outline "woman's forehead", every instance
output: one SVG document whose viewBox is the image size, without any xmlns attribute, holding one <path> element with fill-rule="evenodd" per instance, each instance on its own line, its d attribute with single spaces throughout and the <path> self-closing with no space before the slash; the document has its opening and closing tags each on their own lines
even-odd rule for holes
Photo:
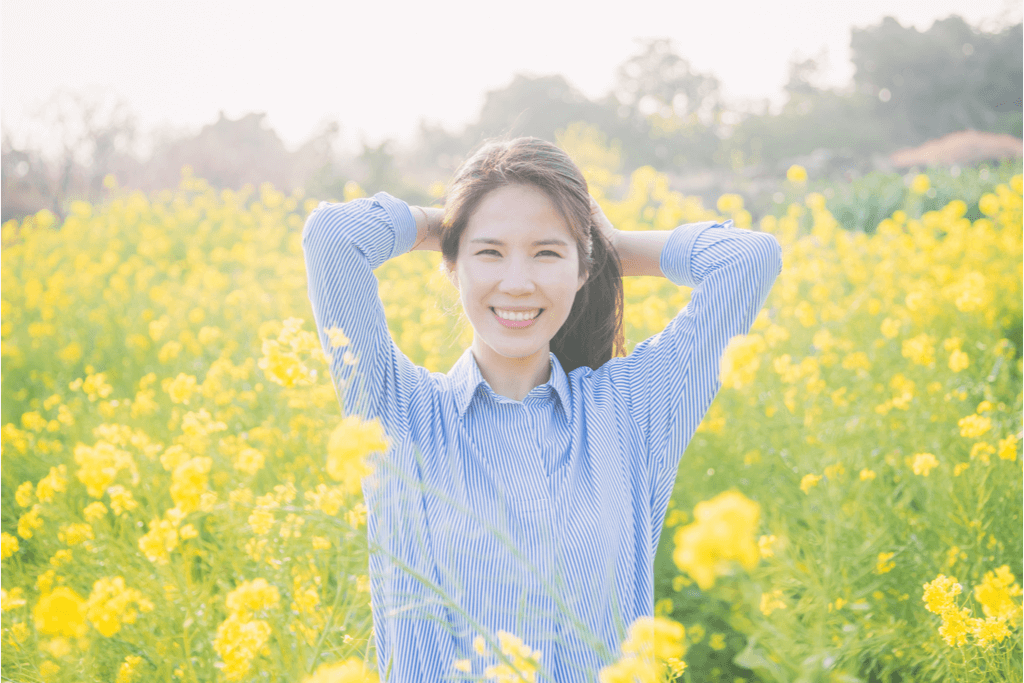
<svg viewBox="0 0 1024 683">
<path fill-rule="evenodd" d="M 511 185 L 494 190 L 484 197 L 470 217 L 462 241 L 472 242 L 483 240 L 493 243 L 524 243 L 531 244 L 536 241 L 557 240 L 570 245 L 574 240 L 556 204 L 540 189 L 522 185 Z"/>
</svg>

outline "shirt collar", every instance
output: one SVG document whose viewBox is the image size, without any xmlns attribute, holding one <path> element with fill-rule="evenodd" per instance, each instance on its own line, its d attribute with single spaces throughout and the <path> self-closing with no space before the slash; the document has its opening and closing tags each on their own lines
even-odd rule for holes
<svg viewBox="0 0 1024 683">
<path fill-rule="evenodd" d="M 454 392 L 456 404 L 460 417 L 464 415 L 481 382 L 491 388 L 483 377 L 471 349 L 467 348 L 459 359 L 447 374 Z M 551 365 L 551 375 L 548 382 L 538 386 L 543 387 L 552 387 L 561 404 L 564 413 L 568 415 L 569 397 L 569 387 L 566 375 L 554 353 L 549 351 L 549 357 Z"/>
</svg>

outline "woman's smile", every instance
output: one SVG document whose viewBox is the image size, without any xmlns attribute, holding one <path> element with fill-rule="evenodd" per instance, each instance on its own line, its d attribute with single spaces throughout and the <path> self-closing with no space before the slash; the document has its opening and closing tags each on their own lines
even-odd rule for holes
<svg viewBox="0 0 1024 683">
<path fill-rule="evenodd" d="M 507 309 L 502 309 L 491 307 L 491 310 L 498 322 L 506 327 L 513 328 L 522 328 L 531 326 L 544 310 L 543 308 L 539 308 L 522 311 L 514 311 Z"/>
</svg>

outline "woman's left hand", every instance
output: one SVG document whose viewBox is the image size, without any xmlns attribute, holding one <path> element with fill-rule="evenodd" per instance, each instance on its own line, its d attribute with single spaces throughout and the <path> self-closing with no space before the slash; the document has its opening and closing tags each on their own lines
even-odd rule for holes
<svg viewBox="0 0 1024 683">
<path fill-rule="evenodd" d="M 620 231 L 615 229 L 603 212 L 596 200 L 591 195 L 590 200 L 591 214 L 595 224 L 611 245 L 616 248 Z"/>
</svg>

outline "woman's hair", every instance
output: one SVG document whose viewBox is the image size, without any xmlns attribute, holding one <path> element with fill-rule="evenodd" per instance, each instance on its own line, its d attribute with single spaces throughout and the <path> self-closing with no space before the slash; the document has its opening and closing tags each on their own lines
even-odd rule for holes
<svg viewBox="0 0 1024 683">
<path fill-rule="evenodd" d="M 588 274 L 586 282 L 577 293 L 568 318 L 549 343 L 566 374 L 583 365 L 595 370 L 614 356 L 625 355 L 623 328 L 623 289 L 619 256 L 593 221 L 587 183 L 581 172 L 566 153 L 551 143 L 534 137 L 520 137 L 514 139 L 488 140 L 463 163 L 448 186 L 445 197 L 445 211 L 440 238 L 442 254 L 445 266 L 452 270 L 456 261 L 460 239 L 479 204 L 490 191 L 513 184 L 528 185 L 543 191 L 557 207 L 576 243 L 581 275 Z"/>
</svg>

